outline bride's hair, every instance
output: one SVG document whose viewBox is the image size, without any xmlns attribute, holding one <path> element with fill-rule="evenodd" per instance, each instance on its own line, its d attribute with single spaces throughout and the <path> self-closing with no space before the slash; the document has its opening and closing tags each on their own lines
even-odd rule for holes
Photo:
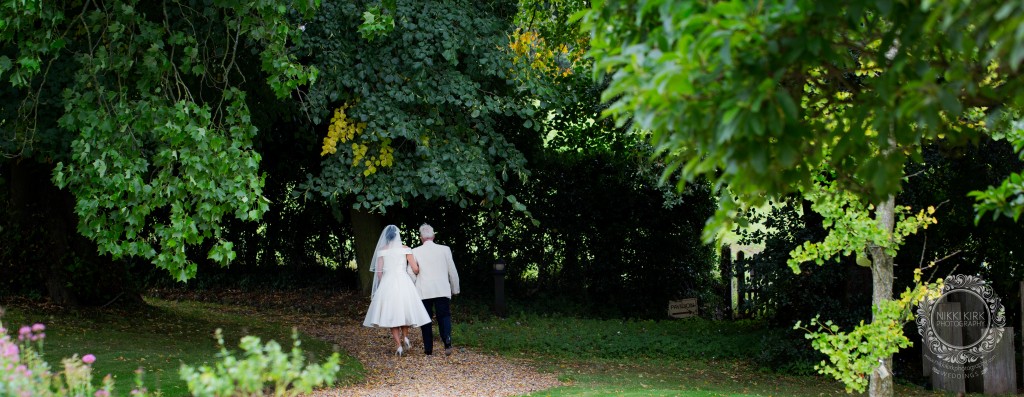
<svg viewBox="0 0 1024 397">
<path fill-rule="evenodd" d="M 388 225 L 385 229 L 385 244 L 389 244 L 397 238 L 400 232 L 396 225 Z"/>
</svg>

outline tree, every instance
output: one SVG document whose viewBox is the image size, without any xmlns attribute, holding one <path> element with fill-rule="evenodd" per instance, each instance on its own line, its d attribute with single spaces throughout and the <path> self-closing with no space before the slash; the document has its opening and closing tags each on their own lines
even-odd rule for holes
<svg viewBox="0 0 1024 397">
<path fill-rule="evenodd" d="M 892 301 L 892 259 L 899 244 L 898 210 L 893 198 L 900 190 L 907 159 L 920 159 L 921 144 L 938 140 L 962 141 L 1005 127 L 1005 115 L 1019 109 L 1024 92 L 1018 69 L 1024 56 L 1022 39 L 1013 34 L 1024 19 L 1024 9 L 997 1 L 899 2 L 865 0 L 841 3 L 804 1 L 770 2 L 726 1 L 721 2 L 597 1 L 581 17 L 590 34 L 596 74 L 612 78 L 604 97 L 613 103 L 607 114 L 652 132 L 651 140 L 663 160 L 686 181 L 705 176 L 723 190 L 722 204 L 708 235 L 727 224 L 736 207 L 734 195 L 743 203 L 762 204 L 767 198 L 801 190 L 822 204 L 846 206 L 849 214 L 873 210 L 876 229 L 861 228 L 862 236 L 831 230 L 840 243 L 871 244 L 830 248 L 826 256 L 869 251 L 874 281 L 873 304 L 877 309 Z M 870 368 L 870 395 L 892 395 L 892 381 L 877 365 Z M 1020 192 L 1011 185 L 995 193 L 994 203 Z M 847 386 L 857 388 L 865 386 L 854 381 Z"/>
<path fill-rule="evenodd" d="M 195 276 L 196 267 L 188 253 L 198 250 L 209 259 L 225 265 L 235 257 L 233 242 L 224 238 L 221 223 L 225 218 L 258 219 L 270 205 L 262 196 L 263 178 L 257 170 L 261 157 L 251 146 L 256 130 L 252 125 L 247 92 L 255 85 L 267 83 L 278 97 L 287 97 L 294 89 L 315 79 L 316 70 L 298 65 L 286 47 L 301 35 L 289 18 L 310 12 L 318 2 L 297 1 L 292 4 L 269 2 L 147 2 L 113 0 L 98 2 L 17 1 L 0 4 L 0 72 L 4 114 L 0 150 L 13 175 L 22 166 L 38 164 L 56 185 L 73 193 L 78 232 L 96 243 L 100 253 L 114 257 L 142 257 L 182 281 Z"/>
<path fill-rule="evenodd" d="M 324 136 L 322 169 L 298 188 L 305 199 L 320 199 L 353 205 L 349 215 L 354 227 L 358 263 L 366 292 L 370 274 L 367 270 L 375 239 L 384 225 L 380 215 L 393 206 L 405 206 L 414 198 L 451 200 L 462 207 L 507 205 L 525 211 L 514 195 L 506 195 L 502 185 L 510 179 L 521 178 L 528 174 L 522 154 L 509 142 L 512 135 L 531 132 L 533 107 L 527 96 L 517 91 L 512 79 L 507 36 L 515 10 L 511 3 L 464 1 L 399 1 L 379 3 L 326 3 L 316 17 L 305 23 L 307 35 L 302 47 L 310 63 L 322 70 L 321 80 L 303 97 L 314 121 L 329 120 Z"/>
</svg>

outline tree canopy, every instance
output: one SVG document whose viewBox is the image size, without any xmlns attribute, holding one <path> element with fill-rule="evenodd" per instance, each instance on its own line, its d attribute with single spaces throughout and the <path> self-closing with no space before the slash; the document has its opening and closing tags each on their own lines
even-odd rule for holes
<svg viewBox="0 0 1024 397">
<path fill-rule="evenodd" d="M 842 333 L 831 322 L 811 323 L 823 327 L 810 335 L 816 348 L 832 356 L 818 368 L 844 382 L 849 389 L 869 389 L 871 395 L 892 395 L 891 353 L 909 344 L 901 329 L 911 307 L 930 293 L 927 282 L 892 300 L 893 260 L 906 236 L 934 222 L 934 207 L 912 209 L 894 202 L 904 183 L 907 160 L 921 161 L 922 146 L 937 141 L 964 143 L 987 135 L 1012 140 L 1020 150 L 1017 116 L 1024 97 L 1020 66 L 1024 56 L 1024 39 L 1018 33 L 1024 12 L 1018 5 L 994 1 L 902 2 L 867 0 L 838 3 L 806 1 L 753 2 L 740 0 L 684 2 L 679 1 L 596 1 L 579 16 L 590 35 L 595 75 L 611 79 L 603 97 L 612 103 L 606 114 L 651 133 L 651 141 L 670 173 L 678 173 L 684 181 L 706 176 L 721 190 L 722 203 L 705 239 L 732 222 L 738 204 L 757 205 L 795 191 L 810 199 L 830 233 L 820 242 L 806 242 L 792 251 L 790 264 L 797 272 L 802 261 L 822 263 L 842 255 L 870 255 L 873 278 L 873 322 Z M 1017 173 L 1000 186 L 977 193 L 979 215 L 992 211 L 1017 217 L 1024 202 Z M 915 270 L 914 280 L 921 283 L 921 269 Z"/>
<path fill-rule="evenodd" d="M 251 122 L 247 92 L 257 84 L 266 84 L 280 97 L 315 79 L 317 70 L 299 65 L 286 48 L 301 34 L 289 17 L 311 11 L 317 2 L 297 1 L 292 4 L 269 2 L 220 2 L 216 3 L 113 1 L 98 2 L 17 1 L 0 4 L 0 75 L 2 82 L 4 116 L 0 148 L 8 161 L 58 162 L 53 172 L 53 182 L 75 194 L 79 233 L 97 242 L 101 254 L 144 257 L 182 281 L 195 275 L 195 263 L 188 260 L 187 250 L 200 249 L 213 261 L 226 263 L 234 257 L 233 243 L 222 236 L 221 221 L 226 218 L 259 219 L 268 204 L 262 196 L 263 178 L 258 171 L 260 156 L 251 146 L 256 131 Z"/>
<path fill-rule="evenodd" d="M 373 7 L 372 2 L 327 4 L 305 25 L 308 35 L 301 48 L 310 62 L 323 71 L 321 79 L 304 98 L 314 120 L 329 120 L 324 136 L 322 171 L 317 175 L 310 174 L 302 189 L 307 197 L 317 193 L 333 201 L 354 198 L 354 208 L 382 212 L 395 205 L 407 205 L 410 198 L 446 199 L 464 206 L 508 201 L 522 209 L 515 197 L 505 195 L 502 185 L 511 178 L 520 179 L 528 174 L 522 154 L 509 142 L 511 134 L 521 133 L 523 122 L 530 128 L 533 105 L 513 85 L 506 38 L 515 10 L 510 3 L 463 1 L 398 1 L 390 7 Z M 503 121 L 519 120 L 517 125 Z"/>
<path fill-rule="evenodd" d="M 875 203 L 899 191 L 907 158 L 920 159 L 921 143 L 939 139 L 970 140 L 986 129 L 1006 129 L 1002 115 L 1012 113 L 1024 99 L 1024 80 L 1019 78 L 1024 45 L 1015 33 L 1024 19 L 1024 11 L 1016 5 L 996 1 L 898 2 L 869 0 L 839 3 L 804 1 L 764 2 L 730 1 L 708 2 L 651 1 L 595 1 L 582 18 L 591 33 L 596 74 L 611 76 L 611 84 L 604 97 L 614 102 L 608 113 L 652 132 L 657 152 L 686 180 L 702 174 L 749 203 L 760 204 L 766 196 L 776 196 L 808 186 L 826 164 L 842 188 Z"/>
</svg>

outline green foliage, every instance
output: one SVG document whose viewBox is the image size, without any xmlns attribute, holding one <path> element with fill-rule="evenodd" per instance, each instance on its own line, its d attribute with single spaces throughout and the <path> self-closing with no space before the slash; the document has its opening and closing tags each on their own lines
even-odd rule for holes
<svg viewBox="0 0 1024 397">
<path fill-rule="evenodd" d="M 515 76 L 520 83 L 543 101 L 550 100 L 544 96 L 544 92 L 564 83 L 563 78 L 579 75 L 586 75 L 592 65 L 591 59 L 586 56 L 589 38 L 579 27 L 579 22 L 572 19 L 572 15 L 588 6 L 587 2 L 575 0 L 540 1 L 534 0 L 519 0 L 517 13 L 514 19 L 515 31 L 511 32 L 509 47 L 516 70 Z"/>
<path fill-rule="evenodd" d="M 992 212 L 993 219 L 1001 215 L 1017 221 L 1024 212 L 1024 177 L 1021 172 L 1015 172 L 1006 177 L 998 186 L 990 186 L 984 190 L 973 191 L 968 194 L 979 202 L 975 205 L 978 211 L 974 222 L 978 223 L 986 213 Z M 1024 120 L 1017 120 L 1012 122 L 1008 132 L 1001 134 L 994 134 L 994 138 L 1002 139 L 1009 143 L 1019 155 L 1019 159 L 1024 160 Z"/>
<path fill-rule="evenodd" d="M 603 97 L 613 102 L 607 113 L 621 123 L 628 121 L 652 132 L 651 141 L 668 164 L 668 172 L 679 172 L 685 181 L 703 175 L 753 205 L 809 185 L 824 162 L 837 173 L 836 183 L 844 190 L 875 203 L 899 191 L 905 160 L 918 157 L 922 141 L 977 137 L 979 126 L 954 121 L 980 109 L 987 111 L 989 121 L 998 120 L 999 111 L 1018 108 L 1024 98 L 1024 79 L 1019 79 L 1023 37 L 1013 34 L 1024 19 L 1024 9 L 995 0 L 903 3 L 869 0 L 839 3 L 810 1 L 770 2 L 729 1 L 711 2 L 649 1 L 597 1 L 579 17 L 590 32 L 596 74 L 612 79 Z M 727 199 L 712 227 L 724 225 L 734 206 Z"/>
<path fill-rule="evenodd" d="M 967 196 L 967 192 L 983 190 L 992 185 L 1001 183 L 1007 176 L 1024 167 L 1024 162 L 1006 140 L 981 139 L 976 145 L 959 146 L 945 145 L 929 145 L 923 149 L 924 163 L 907 165 L 908 183 L 896 200 L 916 208 L 925 208 L 938 202 L 936 214 L 940 221 L 923 232 L 908 236 L 895 262 L 902 265 L 895 268 L 895 286 L 898 290 L 909 285 L 914 267 L 902 264 L 925 265 L 928 261 L 944 258 L 932 271 L 938 276 L 953 274 L 975 274 L 989 281 L 999 296 L 1012 296 L 1020 288 L 1014 278 L 1005 275 L 1019 274 L 1024 263 L 1024 252 L 1017 248 L 1020 244 L 1019 236 L 1024 235 L 1024 225 L 1007 216 L 995 219 L 983 218 L 976 224 L 975 200 Z M 1003 299 L 1009 316 L 1020 313 L 1018 306 L 1020 302 L 1014 299 Z"/>
<path fill-rule="evenodd" d="M 851 326 L 870 315 L 871 289 L 870 270 L 856 265 L 852 257 L 834 258 L 839 262 L 832 266 L 806 266 L 796 275 L 788 265 L 793 249 L 807 242 L 822 242 L 828 234 L 823 225 L 823 218 L 812 209 L 810 202 L 790 195 L 786 200 L 772 203 L 770 210 L 763 213 L 755 211 L 748 212 L 750 222 L 763 225 L 763 229 L 756 229 L 742 233 L 739 245 L 764 244 L 763 251 L 734 262 L 735 272 L 747 272 L 744 292 L 749 292 L 750 296 L 743 302 L 748 306 L 739 309 L 767 321 L 774 326 L 789 327 L 798 320 L 809 318 L 818 313 L 827 313 L 830 319 L 843 326 Z"/>
<path fill-rule="evenodd" d="M 816 350 L 808 344 L 803 331 L 780 328 L 774 328 L 763 334 L 758 352 L 750 360 L 763 370 L 782 375 L 813 375 L 817 373 L 816 367 L 822 359 L 822 353 Z"/>
<path fill-rule="evenodd" d="M 61 369 L 61 358 L 93 352 L 97 359 L 91 366 L 94 374 L 110 374 L 117 384 L 111 395 L 128 395 L 131 389 L 147 390 L 150 396 L 179 396 L 190 395 L 187 385 L 178 375 L 181 363 L 214 365 L 219 349 L 211 339 L 212 331 L 222 327 L 225 340 L 237 340 L 247 335 L 259 336 L 264 340 L 289 340 L 291 328 L 266 318 L 253 315 L 251 310 L 229 305 L 199 303 L 186 300 L 168 301 L 147 297 L 148 306 L 138 306 L 127 310 L 115 308 L 95 309 L 85 308 L 73 311 L 55 310 L 50 306 L 15 305 L 6 307 L 5 323 L 19 324 L 46 321 L 47 334 L 44 358 L 51 365 Z M 325 362 L 335 352 L 330 343 L 302 334 L 302 352 L 307 362 Z M 355 358 L 343 354 L 339 364 L 341 368 L 336 377 L 342 384 L 350 384 L 362 378 L 362 367 Z M 92 382 L 98 384 L 99 376 Z"/>
<path fill-rule="evenodd" d="M 0 395 L 9 396 L 38 396 L 42 397 L 63 396 L 109 396 L 113 385 L 112 379 L 108 376 L 103 379 L 103 387 L 98 390 L 92 383 L 92 364 L 95 358 L 92 354 L 86 355 L 80 358 L 76 355 L 62 360 L 62 369 L 54 374 L 42 354 L 45 338 L 45 326 L 41 323 L 21 327 L 16 340 L 9 335 L 0 321 L 0 380 Z"/>
<path fill-rule="evenodd" d="M 814 199 L 832 230 L 822 243 L 806 243 L 793 253 L 792 268 L 807 260 L 822 261 L 840 254 L 872 252 L 876 309 L 884 311 L 892 281 L 891 259 L 905 236 L 930 223 L 931 212 L 904 217 L 893 229 L 893 218 L 901 216 L 891 200 L 900 190 L 907 159 L 920 160 L 921 145 L 938 140 L 961 141 L 978 137 L 1024 103 L 1024 79 L 1019 79 L 1023 37 L 1015 33 L 1024 19 L 1024 9 L 993 0 L 907 3 L 867 0 L 840 3 L 805 1 L 772 2 L 726 1 L 715 2 L 619 1 L 597 1 L 579 16 L 590 33 L 596 75 L 611 79 L 603 97 L 613 103 L 605 113 L 621 124 L 632 122 L 638 129 L 649 130 L 656 152 L 667 162 L 667 174 L 678 172 L 684 182 L 707 176 L 722 191 L 722 204 L 705 232 L 708 241 L 735 216 L 734 194 L 742 204 L 760 205 L 767 199 L 798 191 Z M 833 348 L 829 355 L 842 362 L 826 369 L 847 383 L 871 374 L 858 356 Z M 865 330 L 861 334 L 893 349 L 900 347 L 899 339 L 885 332 Z M 831 193 L 818 196 L 812 184 L 827 171 Z M 882 381 L 873 392 L 891 393 L 891 381 Z M 877 317 L 870 327 L 890 329 L 885 319 Z M 869 203 L 881 203 L 872 222 Z"/>
<path fill-rule="evenodd" d="M 812 189 L 803 195 L 812 202 L 811 209 L 823 217 L 823 227 L 829 232 L 822 242 L 807 241 L 793 249 L 788 263 L 795 273 L 799 273 L 801 263 L 812 262 L 821 265 L 839 256 L 848 256 L 852 254 L 867 256 L 867 252 L 855 251 L 872 247 L 879 247 L 889 256 L 895 256 L 907 236 L 938 221 L 932 215 L 935 211 L 934 206 L 913 215 L 911 208 L 906 206 L 894 206 L 895 227 L 890 231 L 879 227 L 879 221 L 871 211 L 875 211 L 874 205 L 866 205 L 854 195 L 846 191 L 837 190 L 835 183 L 815 183 Z"/>
<path fill-rule="evenodd" d="M 18 117 L 9 119 L 14 135 L 2 148 L 15 157 L 32 155 L 31 148 L 38 144 L 54 151 L 52 158 L 64 159 L 54 171 L 53 182 L 72 191 L 77 199 L 78 231 L 97 242 L 101 251 L 114 257 L 133 256 L 145 258 L 183 282 L 195 275 L 195 264 L 188 259 L 189 248 L 204 250 L 208 259 L 224 264 L 234 259 L 233 242 L 223 239 L 222 218 L 259 219 L 269 206 L 262 196 L 263 178 L 258 171 L 260 157 L 251 147 L 256 131 L 251 122 L 245 84 L 251 76 L 265 77 L 269 89 L 280 98 L 316 79 L 317 70 L 297 64 L 287 49 L 302 33 L 288 22 L 291 15 L 307 14 L 319 2 L 297 1 L 290 5 L 274 3 L 164 4 L 117 0 L 81 5 L 47 2 L 5 2 L 0 8 L 4 22 L 0 42 L 6 54 L 17 53 L 15 62 L 0 61 L 0 72 L 12 76 L 2 88 L 14 92 L 6 106 L 17 103 Z M 51 128 L 52 119 L 59 119 L 59 129 Z"/>
<path fill-rule="evenodd" d="M 875 320 L 868 324 L 862 323 L 849 332 L 839 332 L 839 327 L 830 321 L 820 322 L 817 317 L 811 320 L 810 326 L 818 331 L 807 330 L 806 338 L 811 339 L 814 348 L 828 356 L 828 361 L 823 360 L 816 368 L 820 373 L 832 376 L 844 384 L 848 392 L 864 392 L 868 385 L 869 375 L 887 358 L 902 348 L 909 347 L 911 343 L 902 332 L 902 323 L 880 314 L 884 312 L 888 313 L 892 310 L 877 310 Z M 887 301 L 885 305 L 896 304 L 892 301 Z M 794 328 L 801 328 L 799 321 Z"/>
<path fill-rule="evenodd" d="M 635 318 L 664 318 L 667 300 L 699 296 L 703 315 L 716 316 L 720 301 L 712 291 L 720 284 L 711 276 L 716 257 L 713 247 L 700 244 L 700 230 L 716 206 L 707 183 L 690 183 L 682 194 L 658 184 L 661 167 L 649 163 L 651 151 L 641 135 L 597 120 L 602 107 L 597 94 L 602 88 L 585 76 L 566 76 L 549 94 L 536 118 L 544 121 L 537 126 L 544 134 L 523 133 L 512 143 L 523 152 L 531 167 L 531 176 L 524 181 L 510 181 L 505 190 L 530 211 L 530 216 L 516 211 L 497 211 L 485 208 L 467 211 L 450 204 L 415 203 L 397 219 L 424 219 L 442 233 L 439 241 L 453 247 L 463 284 L 480 286 L 493 281 L 490 264 L 499 257 L 507 262 L 508 294 L 538 307 L 575 314 Z M 519 120 L 512 118 L 501 123 L 515 127 Z"/>
<path fill-rule="evenodd" d="M 503 49 L 507 47 L 507 32 L 513 11 L 509 4 L 468 1 L 395 1 L 393 7 L 371 2 L 325 4 L 316 17 L 308 23 L 302 48 L 309 60 L 323 72 L 318 83 L 311 88 L 305 103 L 317 123 L 329 112 L 344 106 L 345 118 L 366 125 L 324 159 L 318 175 L 310 174 L 298 191 L 305 199 L 318 198 L 352 205 L 357 209 L 383 212 L 394 206 L 407 205 L 412 198 L 446 199 L 464 208 L 473 205 L 500 205 L 508 200 L 514 207 L 517 198 L 505 194 L 503 186 L 508 180 L 527 176 L 523 155 L 509 142 L 510 135 L 521 133 L 534 110 L 527 98 L 515 91 L 509 80 L 510 61 Z M 369 42 L 360 35 L 376 23 L 385 23 L 376 12 L 393 17 L 394 28 Z M 365 11 L 375 15 L 372 24 L 367 24 Z M 327 135 L 326 127 L 320 126 L 321 136 Z M 517 122 L 498 127 L 507 119 Z"/>
<path fill-rule="evenodd" d="M 893 374 L 890 357 L 901 349 L 911 346 L 911 342 L 903 333 L 903 325 L 914 318 L 913 308 L 927 299 L 934 300 L 940 298 L 943 284 L 942 278 L 934 282 L 922 281 L 923 267 L 914 270 L 913 286 L 906 289 L 897 300 L 885 300 L 873 306 L 873 317 L 871 323 L 865 324 L 863 321 L 848 332 L 840 330 L 840 326 L 830 321 L 821 322 L 817 316 L 811 320 L 807 329 L 799 321 L 793 328 L 807 331 L 805 337 L 812 341 L 812 347 L 829 357 L 815 367 L 821 374 L 830 375 L 844 384 L 848 392 L 854 391 L 861 392 L 865 391 L 871 374 L 883 365 L 888 373 Z M 933 262 L 927 268 L 934 266 Z"/>
<path fill-rule="evenodd" d="M 248 336 L 242 338 L 239 346 L 244 352 L 245 358 L 237 358 L 225 348 L 220 329 L 215 334 L 221 349 L 219 356 L 222 360 L 212 366 L 204 365 L 197 368 L 182 364 L 180 371 L 181 376 L 188 384 L 190 392 L 195 396 L 264 396 L 267 389 L 273 390 L 273 396 L 296 396 L 302 393 L 311 393 L 314 386 L 331 385 L 335 381 L 339 366 L 340 356 L 336 352 L 322 364 L 305 365 L 296 330 L 292 332 L 293 346 L 290 353 L 283 352 L 279 344 L 272 340 L 262 345 L 258 337 Z"/>
<path fill-rule="evenodd" d="M 363 22 L 357 30 L 363 38 L 371 41 L 380 36 L 385 36 L 394 29 L 395 25 L 394 19 L 391 15 L 387 13 L 387 9 L 383 9 L 378 6 L 373 6 L 363 13 Z"/>
<path fill-rule="evenodd" d="M 268 209 L 268 202 L 260 196 L 263 180 L 258 173 L 259 155 L 252 150 L 250 141 L 255 134 L 241 92 L 233 91 L 224 97 L 232 103 L 225 109 L 230 114 L 223 132 L 212 126 L 210 110 L 181 101 L 166 114 L 157 114 L 152 118 L 136 118 L 131 126 L 120 124 L 135 131 L 145 131 L 162 146 L 149 160 L 122 155 L 117 148 L 135 145 L 130 134 L 117 134 L 110 119 L 117 116 L 90 111 L 83 107 L 72 108 L 64 117 L 67 129 L 84 131 L 73 144 L 73 163 L 65 167 L 58 164 L 53 176 L 60 187 L 70 186 L 79 198 L 75 211 L 84 216 L 79 225 L 79 232 L 97 242 L 101 251 L 117 258 L 125 255 L 145 258 L 169 272 L 180 282 L 195 276 L 196 265 L 183 256 L 184 247 L 200 245 L 211 238 L 215 242 L 207 257 L 223 265 L 234 259 L 233 242 L 221 239 L 221 219 L 230 215 L 242 220 L 257 219 Z M 168 222 L 151 222 L 155 212 L 162 215 L 169 209 Z"/>
</svg>

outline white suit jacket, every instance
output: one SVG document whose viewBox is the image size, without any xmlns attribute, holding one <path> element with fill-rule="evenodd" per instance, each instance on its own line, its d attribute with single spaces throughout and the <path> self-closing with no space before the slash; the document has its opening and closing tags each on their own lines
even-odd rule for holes
<svg viewBox="0 0 1024 397">
<path fill-rule="evenodd" d="M 436 244 L 432 241 L 427 241 L 422 245 L 413 249 L 413 254 L 419 264 L 420 270 L 415 283 L 421 299 L 429 299 L 441 297 L 450 297 L 454 294 L 460 294 L 459 279 L 454 263 L 451 250 L 448 246 Z"/>
</svg>

